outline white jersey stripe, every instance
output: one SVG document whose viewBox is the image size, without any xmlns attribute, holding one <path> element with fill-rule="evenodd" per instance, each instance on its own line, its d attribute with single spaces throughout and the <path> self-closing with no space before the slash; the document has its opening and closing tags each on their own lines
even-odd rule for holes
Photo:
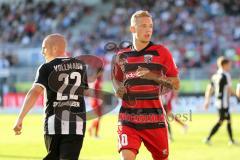
<svg viewBox="0 0 240 160">
<path fill-rule="evenodd" d="M 70 119 L 70 115 L 69 111 L 66 110 L 62 112 L 61 127 L 61 133 L 64 134 L 69 134 L 69 127 Z"/>
<path fill-rule="evenodd" d="M 55 115 L 51 115 L 53 116 L 48 117 L 48 134 L 55 134 L 55 124 L 54 126 L 55 122 Z"/>
<path fill-rule="evenodd" d="M 223 99 L 223 108 L 228 108 L 228 95 L 229 97 L 228 90 L 228 85 L 226 85 L 225 87 L 224 85 Z"/>
<path fill-rule="evenodd" d="M 81 117 L 77 116 L 76 117 L 76 134 L 79 135 L 83 135 L 83 121 Z"/>
</svg>

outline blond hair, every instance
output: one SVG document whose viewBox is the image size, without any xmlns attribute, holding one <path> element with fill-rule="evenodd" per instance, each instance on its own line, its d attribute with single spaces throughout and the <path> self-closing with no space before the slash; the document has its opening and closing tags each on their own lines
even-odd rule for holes
<svg viewBox="0 0 240 160">
<path fill-rule="evenodd" d="M 217 63 L 218 68 L 222 68 L 223 66 L 224 65 L 230 62 L 230 60 L 223 56 L 220 56 L 219 58 L 218 56 Z"/>
<path fill-rule="evenodd" d="M 147 11 L 141 10 L 137 11 L 131 16 L 131 26 L 134 26 L 136 22 L 136 19 L 140 17 L 148 17 L 152 18 L 151 14 Z"/>
</svg>

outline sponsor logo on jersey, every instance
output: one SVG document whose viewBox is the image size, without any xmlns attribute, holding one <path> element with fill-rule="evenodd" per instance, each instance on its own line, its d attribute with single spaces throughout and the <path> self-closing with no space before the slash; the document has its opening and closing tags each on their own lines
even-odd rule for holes
<svg viewBox="0 0 240 160">
<path fill-rule="evenodd" d="M 167 155 L 168 153 L 167 149 L 163 149 L 162 152 L 163 155 Z"/>
<path fill-rule="evenodd" d="M 144 55 L 144 62 L 147 63 L 151 63 L 152 61 L 153 56 L 151 55 Z"/>
<path fill-rule="evenodd" d="M 126 79 L 130 79 L 138 77 L 136 73 L 137 72 L 130 72 L 126 74 Z"/>
</svg>

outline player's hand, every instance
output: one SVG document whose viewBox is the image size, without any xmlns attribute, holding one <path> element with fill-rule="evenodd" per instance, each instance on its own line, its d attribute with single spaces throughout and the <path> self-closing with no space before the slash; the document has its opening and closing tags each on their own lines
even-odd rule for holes
<svg viewBox="0 0 240 160">
<path fill-rule="evenodd" d="M 20 119 L 18 119 L 15 124 L 13 129 L 15 133 L 15 135 L 20 135 L 21 134 L 22 126 L 22 120 Z"/>
<path fill-rule="evenodd" d="M 117 90 L 115 95 L 120 98 L 123 98 L 123 96 L 126 92 L 126 88 L 124 86 L 120 86 Z"/>
<path fill-rule="evenodd" d="M 156 74 L 152 73 L 149 69 L 138 66 L 138 68 L 136 72 L 137 76 L 141 78 L 151 80 L 155 80 L 156 76 Z"/>
<path fill-rule="evenodd" d="M 136 70 L 137 76 L 142 77 L 150 72 L 149 69 L 141 67 L 142 66 L 138 66 L 138 69 Z"/>
<path fill-rule="evenodd" d="M 209 104 L 209 102 L 205 102 L 204 107 L 205 110 L 208 110 Z"/>
<path fill-rule="evenodd" d="M 176 82 L 178 81 L 174 81 L 170 78 L 166 77 L 158 77 L 160 76 L 150 71 L 149 69 L 145 68 L 139 66 L 136 72 L 137 76 L 141 78 L 149 80 L 153 80 L 160 84 L 161 84 L 168 87 L 168 88 L 178 88 L 178 87 L 179 86 L 174 84 L 176 83 L 174 82 L 178 83 Z M 175 86 L 177 86 L 177 87 L 176 87 Z"/>
</svg>

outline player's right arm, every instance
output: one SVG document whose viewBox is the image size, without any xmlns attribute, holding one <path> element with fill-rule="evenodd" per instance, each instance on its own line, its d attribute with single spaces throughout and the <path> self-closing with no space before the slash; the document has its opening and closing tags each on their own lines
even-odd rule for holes
<svg viewBox="0 0 240 160">
<path fill-rule="evenodd" d="M 17 135 L 21 134 L 22 124 L 24 118 L 30 110 L 34 105 L 39 96 L 40 95 L 41 95 L 43 90 L 45 89 L 48 84 L 48 76 L 47 69 L 45 65 L 41 65 L 37 71 L 36 78 L 35 76 L 35 81 L 32 86 L 32 87 L 28 92 L 26 96 L 20 112 L 13 129 L 16 135 Z"/>
<path fill-rule="evenodd" d="M 34 84 L 30 90 L 28 92 L 25 98 L 22 108 L 15 124 L 13 129 L 16 135 L 20 135 L 21 134 L 22 124 L 24 118 L 34 105 L 38 98 L 42 93 L 43 89 L 42 87 L 36 84 Z"/>
<path fill-rule="evenodd" d="M 213 85 L 212 84 L 208 84 L 205 92 L 205 99 L 204 108 L 207 110 L 209 106 L 211 96 L 213 92 Z"/>
<path fill-rule="evenodd" d="M 120 98 L 123 98 L 123 96 L 126 92 L 126 88 L 124 87 L 123 80 L 123 73 L 121 68 L 117 62 L 118 62 L 115 58 L 117 57 L 113 58 L 113 62 L 112 77 L 112 81 L 115 93 L 116 96 Z"/>
<path fill-rule="evenodd" d="M 115 95 L 120 98 L 124 98 L 123 97 L 126 92 L 126 89 L 123 84 L 120 84 L 117 86 L 116 87 Z"/>
</svg>

